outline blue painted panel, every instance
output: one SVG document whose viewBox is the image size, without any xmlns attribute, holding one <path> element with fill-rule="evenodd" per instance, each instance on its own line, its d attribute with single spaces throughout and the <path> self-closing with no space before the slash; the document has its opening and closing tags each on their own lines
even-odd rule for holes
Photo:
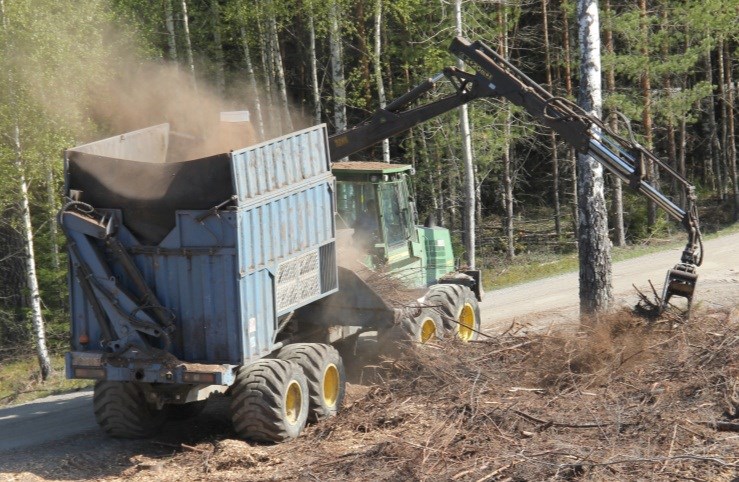
<svg viewBox="0 0 739 482">
<path fill-rule="evenodd" d="M 242 320 L 240 334 L 244 361 L 254 360 L 269 354 L 272 350 L 272 340 L 276 324 L 273 292 L 274 280 L 269 270 L 264 269 L 252 273 L 240 280 L 239 291 Z"/>
<path fill-rule="evenodd" d="M 327 137 L 325 124 L 300 131 L 231 153 L 235 192 L 240 204 L 252 199 L 330 172 L 330 163 L 327 148 Z"/>
<path fill-rule="evenodd" d="M 121 223 L 118 238 L 131 251 L 134 261 L 161 304 L 172 311 L 175 320 L 172 353 L 183 361 L 240 364 L 270 354 L 278 317 L 336 291 L 335 234 L 333 196 L 333 177 L 330 172 L 325 126 L 318 126 L 232 153 L 231 160 L 236 206 L 214 213 L 207 211 L 176 211 L 176 226 L 158 246 L 141 246 Z M 72 304 L 73 336 L 76 341 L 81 334 L 87 334 L 92 341 L 86 346 L 75 345 L 76 350 L 98 350 L 99 330 L 90 306 L 84 298 L 78 284 L 72 281 L 70 299 Z M 115 265 L 112 270 L 125 288 L 130 289 L 121 268 Z"/>
<path fill-rule="evenodd" d="M 325 180 L 319 184 L 305 187 L 301 190 L 291 192 L 279 198 L 275 198 L 257 205 L 252 205 L 238 211 L 238 250 L 240 254 L 240 270 L 242 274 L 265 267 L 273 268 L 281 261 L 334 240 L 332 182 Z"/>
</svg>

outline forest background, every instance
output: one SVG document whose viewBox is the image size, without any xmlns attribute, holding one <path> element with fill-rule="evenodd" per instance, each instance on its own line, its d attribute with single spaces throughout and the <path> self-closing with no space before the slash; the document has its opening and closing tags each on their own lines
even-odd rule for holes
<svg viewBox="0 0 739 482">
<path fill-rule="evenodd" d="M 53 355 L 62 353 L 68 344 L 67 260 L 55 219 L 62 202 L 64 148 L 161 122 L 196 123 L 220 109 L 248 109 L 259 136 L 263 139 L 325 121 L 331 134 L 356 124 L 378 108 L 456 61 L 446 50 L 456 30 L 455 3 L 461 3 L 463 34 L 473 40 L 483 40 L 556 95 L 574 99 L 577 91 L 578 55 L 574 0 L 499 1 L 343 0 L 0 0 L 0 210 L 0 363 L 9 366 L 32 357 L 41 323 Z M 615 110 L 632 119 L 634 136 L 697 186 L 704 228 L 713 229 L 739 220 L 736 153 L 739 33 L 739 0 L 635 1 L 604 0 L 600 5 L 604 90 L 604 115 L 617 129 Z M 497 280 L 521 258 L 540 264 L 540 255 L 571 256 L 575 249 L 577 223 L 574 151 L 519 110 L 497 99 L 484 99 L 469 105 L 476 193 L 477 266 Z M 457 255 L 464 259 L 464 172 L 460 115 L 456 111 L 438 117 L 356 157 L 414 164 L 420 220 L 433 215 L 437 223 L 453 230 Z M 608 181 L 609 223 L 614 246 L 662 238 L 680 229 L 610 177 Z M 680 198 L 674 186 L 651 173 L 661 189 Z M 428 95 L 429 101 L 454 91 L 444 83 Z"/>
</svg>

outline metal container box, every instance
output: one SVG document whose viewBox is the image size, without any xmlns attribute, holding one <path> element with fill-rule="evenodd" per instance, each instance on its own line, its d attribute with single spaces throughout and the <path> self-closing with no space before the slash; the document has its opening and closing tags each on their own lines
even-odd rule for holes
<svg viewBox="0 0 739 482">
<path fill-rule="evenodd" d="M 157 299 L 175 321 L 170 352 L 182 361 L 239 365 L 268 355 L 273 349 L 279 317 L 337 291 L 333 187 L 325 125 L 314 127 L 250 147 L 202 159 L 184 161 L 173 158 L 173 144 L 177 141 L 166 124 L 71 149 L 66 154 L 66 193 L 113 217 L 117 230 L 116 234 Z M 91 305 L 79 283 L 79 270 L 70 266 L 73 352 L 100 351 L 101 330 Z M 113 261 L 109 266 L 121 290 L 134 290 L 123 268 Z M 99 242 L 101 253 L 107 249 Z"/>
</svg>

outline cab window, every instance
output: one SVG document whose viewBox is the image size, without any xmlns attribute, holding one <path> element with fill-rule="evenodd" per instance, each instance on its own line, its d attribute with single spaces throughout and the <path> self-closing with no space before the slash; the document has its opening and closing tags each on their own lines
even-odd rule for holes
<svg viewBox="0 0 739 482">
<path fill-rule="evenodd" d="M 376 199 L 374 186 L 370 183 L 352 182 L 337 182 L 337 205 L 338 219 L 337 223 L 339 229 L 353 228 L 358 218 L 363 212 L 368 201 L 376 205 Z"/>
<path fill-rule="evenodd" d="M 399 183 L 387 183 L 380 185 L 381 210 L 383 230 L 385 233 L 387 245 L 391 246 L 405 243 L 408 239 L 406 226 L 407 222 L 407 213 L 402 210 L 400 204 Z"/>
</svg>

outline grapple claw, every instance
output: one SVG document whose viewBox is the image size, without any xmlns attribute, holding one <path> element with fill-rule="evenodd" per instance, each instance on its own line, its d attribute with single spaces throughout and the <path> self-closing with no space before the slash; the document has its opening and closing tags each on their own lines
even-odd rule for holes
<svg viewBox="0 0 739 482">
<path fill-rule="evenodd" d="M 686 298 L 688 303 L 688 309 L 689 311 L 698 277 L 695 265 L 685 263 L 681 263 L 676 265 L 673 269 L 668 270 L 666 277 L 662 295 L 662 305 L 661 310 L 663 311 L 667 306 L 671 297 L 678 296 Z"/>
</svg>

